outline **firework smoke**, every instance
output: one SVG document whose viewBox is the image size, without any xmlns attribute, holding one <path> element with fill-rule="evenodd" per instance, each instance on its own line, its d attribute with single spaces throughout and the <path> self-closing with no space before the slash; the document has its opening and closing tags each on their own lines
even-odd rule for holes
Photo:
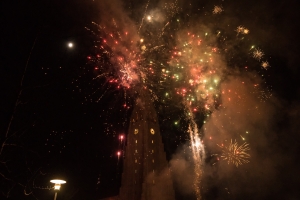
<svg viewBox="0 0 300 200">
<path fill-rule="evenodd" d="M 251 47 L 249 52 L 249 46 L 241 45 L 241 49 L 237 50 L 235 45 L 240 43 L 250 33 L 249 29 L 241 25 L 231 31 L 230 37 L 210 24 L 193 20 L 186 20 L 177 2 L 160 3 L 154 6 L 149 0 L 140 9 L 139 16 L 132 14 L 130 18 L 119 3 L 100 2 L 103 11 L 100 23 L 94 23 L 98 29 L 94 33 L 98 38 L 95 47 L 99 52 L 99 56 L 93 56 L 92 60 L 100 69 L 97 77 L 107 79 L 111 87 L 122 88 L 125 94 L 131 93 L 141 86 L 146 88 L 160 107 L 168 111 L 167 101 L 183 110 L 181 118 L 189 125 L 185 128 L 189 135 L 189 142 L 193 158 L 195 178 L 193 183 L 197 199 L 201 198 L 200 184 L 203 177 L 203 170 L 205 163 L 205 147 L 212 151 L 216 149 L 217 144 L 233 139 L 241 138 L 247 141 L 247 132 L 244 125 L 239 126 L 239 121 L 258 111 L 258 101 L 263 91 L 262 80 L 258 78 L 256 73 L 246 67 L 244 72 L 234 68 L 242 66 L 247 60 L 260 61 L 264 55 L 263 51 L 258 48 Z M 248 162 L 249 155 L 246 143 L 240 146 L 232 142 L 229 147 L 223 148 L 223 158 L 236 165 Z M 211 18 L 222 15 L 225 8 L 218 6 L 214 6 Z M 236 62 L 235 56 L 245 58 L 245 62 Z M 265 61 L 258 67 L 269 68 L 269 63 Z M 236 151 L 243 151 L 243 158 L 237 157 Z M 198 119 L 199 114 L 203 116 L 204 121 Z M 265 94 L 264 99 L 269 98 Z"/>
</svg>

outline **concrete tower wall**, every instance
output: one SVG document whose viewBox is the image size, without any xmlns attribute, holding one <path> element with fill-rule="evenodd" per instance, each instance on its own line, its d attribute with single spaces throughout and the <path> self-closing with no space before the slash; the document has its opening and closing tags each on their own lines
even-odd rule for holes
<svg viewBox="0 0 300 200">
<path fill-rule="evenodd" d="M 151 200 L 158 199 L 158 195 L 160 200 L 171 200 L 175 199 L 171 179 L 165 154 L 156 113 L 150 97 L 143 89 L 140 94 L 130 120 L 130 122 L 125 153 L 124 165 L 122 177 L 122 182 L 120 190 L 120 200 Z"/>
</svg>

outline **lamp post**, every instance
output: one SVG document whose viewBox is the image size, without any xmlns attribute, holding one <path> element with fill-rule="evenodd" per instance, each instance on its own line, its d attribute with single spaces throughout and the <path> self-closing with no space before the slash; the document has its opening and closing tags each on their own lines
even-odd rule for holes
<svg viewBox="0 0 300 200">
<path fill-rule="evenodd" d="M 67 182 L 65 180 L 53 179 L 54 180 L 50 180 L 50 182 L 55 184 L 54 187 L 55 193 L 54 200 L 56 200 L 57 196 L 57 191 L 59 191 L 62 184 L 65 184 Z"/>
</svg>

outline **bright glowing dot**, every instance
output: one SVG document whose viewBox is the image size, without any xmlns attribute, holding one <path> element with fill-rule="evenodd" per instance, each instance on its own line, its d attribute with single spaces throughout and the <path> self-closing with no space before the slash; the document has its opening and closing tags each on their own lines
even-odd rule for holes
<svg viewBox="0 0 300 200">
<path fill-rule="evenodd" d="M 176 121 L 173 123 L 176 125 L 179 123 Z"/>
<path fill-rule="evenodd" d="M 151 16 L 149 16 L 151 15 L 147 16 L 147 18 L 150 22 L 151 19 Z"/>
<path fill-rule="evenodd" d="M 73 47 L 73 43 L 69 42 L 71 43 L 68 43 L 68 47 L 71 48 Z"/>
<path fill-rule="evenodd" d="M 140 39 L 140 42 L 143 43 L 144 39 Z"/>
<path fill-rule="evenodd" d="M 243 33 L 246 34 L 250 33 L 249 32 L 249 30 L 248 29 L 244 29 Z"/>
</svg>

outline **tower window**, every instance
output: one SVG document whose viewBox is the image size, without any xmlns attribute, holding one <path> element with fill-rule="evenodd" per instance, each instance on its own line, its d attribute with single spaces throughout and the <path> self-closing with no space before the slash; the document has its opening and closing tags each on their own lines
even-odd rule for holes
<svg viewBox="0 0 300 200">
<path fill-rule="evenodd" d="M 152 128 L 151 127 L 150 132 L 153 136 L 155 133 L 154 129 Z"/>
<path fill-rule="evenodd" d="M 134 134 L 138 134 L 138 129 L 134 129 Z"/>
</svg>

